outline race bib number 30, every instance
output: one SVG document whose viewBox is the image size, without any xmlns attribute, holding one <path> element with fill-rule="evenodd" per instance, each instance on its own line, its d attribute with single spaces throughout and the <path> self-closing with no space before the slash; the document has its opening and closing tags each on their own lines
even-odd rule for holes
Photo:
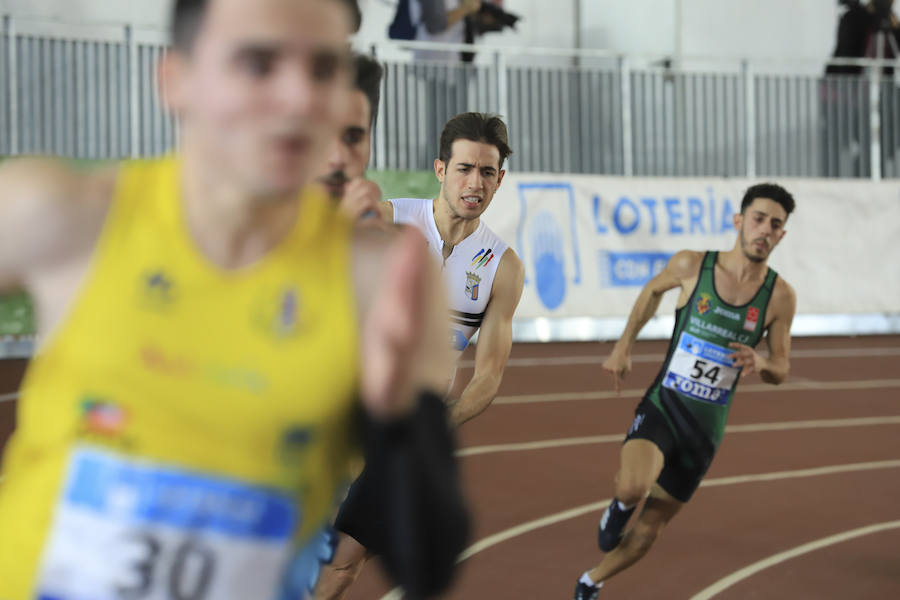
<svg viewBox="0 0 900 600">
<path fill-rule="evenodd" d="M 733 366 L 732 360 L 728 357 L 733 351 L 693 336 L 683 331 L 663 381 L 663 386 L 694 399 L 723 405 L 727 404 L 731 389 L 739 373 L 739 369 Z"/>
<path fill-rule="evenodd" d="M 73 455 L 65 488 L 56 512 L 39 577 L 39 600 L 149 600 L 266 599 L 276 597 L 285 564 L 289 558 L 291 537 L 298 520 L 293 503 L 283 494 L 236 481 L 160 466 L 96 450 L 81 449 Z"/>
</svg>

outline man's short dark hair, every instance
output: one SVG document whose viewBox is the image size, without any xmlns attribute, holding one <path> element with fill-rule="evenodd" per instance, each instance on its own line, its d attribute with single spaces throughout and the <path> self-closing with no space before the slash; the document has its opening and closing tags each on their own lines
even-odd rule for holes
<svg viewBox="0 0 900 600">
<path fill-rule="evenodd" d="M 381 81 L 383 76 L 384 70 L 381 64 L 373 58 L 367 55 L 360 53 L 354 53 L 353 58 L 353 65 L 355 70 L 354 83 L 354 89 L 358 90 L 364 94 L 368 100 L 370 109 L 370 127 L 374 126 L 379 107 L 381 86 Z"/>
<path fill-rule="evenodd" d="M 210 0 L 175 0 L 171 16 L 171 22 L 172 42 L 174 47 L 188 52 L 192 47 L 204 15 Z M 360 28 L 362 15 L 357 0 L 337 0 L 350 11 L 352 32 L 356 33 Z"/>
<path fill-rule="evenodd" d="M 741 213 L 743 214 L 756 198 L 767 198 L 776 202 L 782 206 L 788 216 L 792 213 L 795 207 L 795 201 L 791 194 L 784 188 L 774 183 L 760 183 L 747 189 L 741 204 Z"/>
<path fill-rule="evenodd" d="M 500 156 L 500 169 L 512 151 L 509 145 L 507 127 L 501 118 L 497 115 L 487 113 L 467 112 L 458 115 L 449 120 L 444 127 L 440 140 L 440 150 L 439 159 L 447 165 L 451 157 L 453 143 L 457 140 L 461 139 L 493 145 L 498 149 Z"/>
</svg>

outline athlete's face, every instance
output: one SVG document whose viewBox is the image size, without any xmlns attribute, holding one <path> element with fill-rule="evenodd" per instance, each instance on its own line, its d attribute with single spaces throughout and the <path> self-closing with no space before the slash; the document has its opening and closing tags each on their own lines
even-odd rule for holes
<svg viewBox="0 0 900 600">
<path fill-rule="evenodd" d="M 762 262 L 766 260 L 771 252 L 784 236 L 786 232 L 784 228 L 787 218 L 787 214 L 784 208 L 776 202 L 768 198 L 755 198 L 743 213 L 734 216 L 734 227 L 739 233 L 739 242 L 742 251 L 747 258 L 754 262 Z"/>
<path fill-rule="evenodd" d="M 457 139 L 451 146 L 451 156 L 446 164 L 439 159 L 435 160 L 434 167 L 438 179 L 441 183 L 441 197 L 450 209 L 457 217 L 468 220 L 478 218 L 487 209 L 505 174 L 504 170 L 500 169 L 500 154 L 498 148 L 492 144 L 461 139 Z"/>
<path fill-rule="evenodd" d="M 367 96 L 357 88 L 350 92 L 344 120 L 338 138 L 334 143 L 324 172 L 320 179 L 333 197 L 342 199 L 347 182 L 363 176 L 369 163 L 371 148 L 371 107 Z"/>
<path fill-rule="evenodd" d="M 350 71 L 348 39 L 350 27 L 348 10 L 336 0 L 212 0 L 207 8 L 190 52 L 174 51 L 162 66 L 161 75 L 170 107 L 181 117 L 183 149 L 195 160 L 226 181 L 232 180 L 248 194 L 281 196 L 296 192 L 320 172 L 346 110 Z"/>
</svg>

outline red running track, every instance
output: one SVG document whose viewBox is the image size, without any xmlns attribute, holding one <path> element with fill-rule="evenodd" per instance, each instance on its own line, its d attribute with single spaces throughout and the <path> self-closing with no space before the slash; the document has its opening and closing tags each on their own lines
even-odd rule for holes
<svg viewBox="0 0 900 600">
<path fill-rule="evenodd" d="M 794 340 L 791 379 L 784 386 L 766 386 L 753 375 L 739 386 L 724 442 L 702 488 L 675 519 L 643 562 L 609 581 L 600 597 L 688 599 L 719 583 L 721 591 L 704 597 L 729 598 L 900 598 L 900 336 L 844 338 L 805 338 Z M 611 495 L 619 447 L 640 396 L 656 373 L 666 346 L 660 342 L 642 342 L 636 346 L 634 367 L 621 398 L 611 392 L 611 381 L 601 372 L 600 362 L 611 347 L 607 344 L 516 344 L 498 399 L 487 412 L 461 428 L 462 467 L 467 493 L 476 521 L 473 544 L 505 532 L 509 534 L 464 560 L 449 599 L 570 599 L 576 577 L 603 557 L 595 545 L 595 528 L 605 499 Z M 382 599 L 390 589 L 373 562 L 348 595 L 349 600 Z M 0 394 L 16 388 L 21 364 L 0 360 Z M 11 428 L 13 402 L 0 402 L 0 445 Z M 540 528 L 527 525 L 546 516 L 549 522 Z M 581 507 L 581 513 L 564 519 L 563 512 Z M 471 371 L 466 361 L 459 377 L 464 381 Z"/>
</svg>

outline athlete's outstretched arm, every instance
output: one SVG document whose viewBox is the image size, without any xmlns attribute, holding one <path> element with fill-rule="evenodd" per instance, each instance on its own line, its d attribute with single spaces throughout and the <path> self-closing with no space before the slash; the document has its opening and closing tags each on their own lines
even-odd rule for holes
<svg viewBox="0 0 900 600">
<path fill-rule="evenodd" d="M 668 262 L 665 268 L 645 285 L 634 304 L 622 335 L 615 345 L 612 354 L 603 364 L 603 368 L 614 375 L 616 391 L 620 391 L 621 381 L 631 369 L 631 360 L 630 356 L 633 345 L 641 329 L 656 312 L 664 293 L 674 288 L 682 286 L 682 282 L 696 276 L 702 259 L 702 253 L 690 251 L 682 251 L 675 254 Z"/>
<path fill-rule="evenodd" d="M 790 329 L 796 310 L 796 294 L 792 287 L 780 278 L 776 282 L 769 309 L 775 315 L 767 330 L 766 340 L 770 356 L 764 357 L 748 346 L 737 343 L 728 344 L 737 350 L 731 356 L 737 365 L 743 367 L 741 375 L 743 377 L 757 371 L 764 382 L 777 385 L 785 381 L 789 373 L 790 367 L 789 355 L 791 342 Z"/>
<path fill-rule="evenodd" d="M 68 175 L 55 161 L 29 158 L 8 160 L 0 168 L 0 292 L 24 288 L 28 272 L 43 261 L 64 232 L 65 219 L 58 218 L 62 185 L 56 185 Z"/>
<path fill-rule="evenodd" d="M 357 246 L 355 271 L 362 313 L 361 395 L 366 413 L 363 430 L 368 485 L 375 491 L 371 499 L 373 512 L 381 516 L 371 542 L 393 579 L 413 598 L 433 595 L 446 587 L 455 568 L 456 558 L 468 539 L 469 521 L 461 490 L 454 453 L 455 446 L 441 395 L 452 370 L 452 357 L 446 340 L 448 308 L 439 273 L 428 257 L 423 236 L 411 227 L 397 234 L 373 229 L 358 230 L 357 237 L 391 236 L 396 240 L 385 255 L 383 243 Z"/>
<path fill-rule="evenodd" d="M 492 295 L 479 331 L 475 359 L 475 368 L 473 377 L 458 399 L 452 402 L 450 408 L 451 422 L 457 426 L 478 415 L 488 407 L 495 397 L 499 388 L 512 345 L 512 319 L 522 293 L 524 281 L 524 268 L 521 261 L 512 249 L 507 249 L 501 259 L 492 288 Z"/>
<path fill-rule="evenodd" d="M 41 273 L 54 270 L 91 250 L 101 227 L 108 202 L 99 187 L 114 180 L 114 171 L 95 172 L 89 175 L 75 172 L 59 159 L 30 157 L 5 161 L 0 168 L 0 292 L 21 289 L 29 289 Z"/>
<path fill-rule="evenodd" d="M 415 393 L 423 388 L 441 391 L 452 373 L 452 356 L 446 341 L 446 301 L 439 273 L 427 256 L 425 239 L 415 228 L 407 228 L 400 232 L 381 230 L 358 231 L 354 275 L 357 282 L 361 325 L 361 396 L 364 407 L 374 419 L 388 420 L 409 414 L 415 406 Z"/>
</svg>

